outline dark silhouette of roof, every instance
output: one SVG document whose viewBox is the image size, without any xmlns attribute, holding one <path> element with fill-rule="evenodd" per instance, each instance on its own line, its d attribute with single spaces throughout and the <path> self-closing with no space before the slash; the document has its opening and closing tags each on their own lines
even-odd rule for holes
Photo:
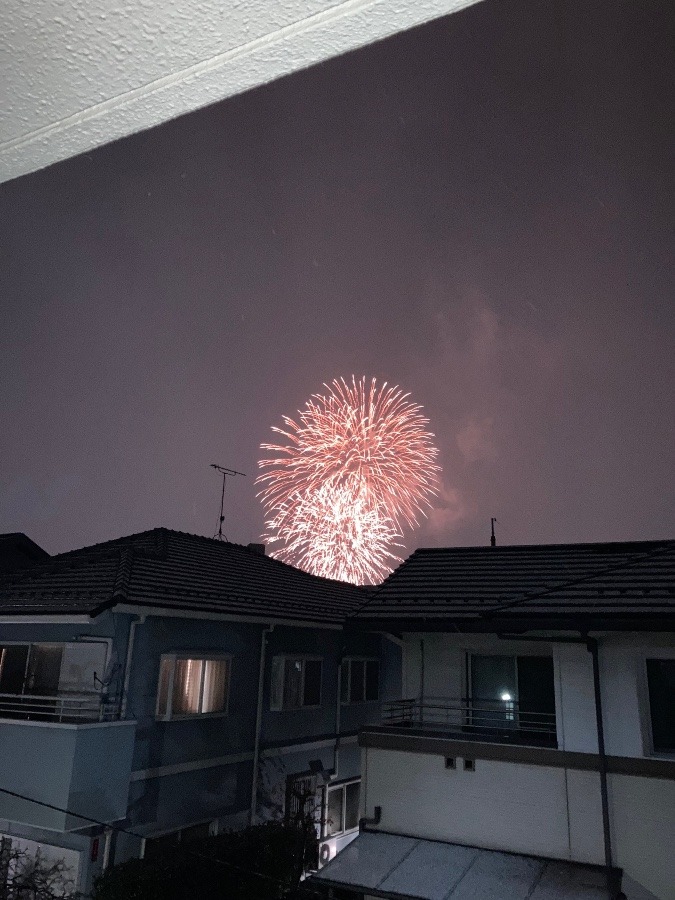
<svg viewBox="0 0 675 900">
<path fill-rule="evenodd" d="M 23 533 L 12 533 L 0 534 L 0 572 L 10 571 L 32 565 L 49 557 L 48 553 Z"/>
<path fill-rule="evenodd" d="M 360 606 L 368 595 L 363 588 L 314 576 L 244 546 L 160 528 L 57 555 L 29 569 L 8 574 L 0 582 L 0 615 L 71 614 L 95 615 L 107 608 L 120 604 L 142 607 L 160 607 L 172 610 L 210 612 L 264 620 L 277 619 L 333 624 L 340 624 L 347 614 Z"/>
<path fill-rule="evenodd" d="M 544 628 L 556 624 L 567 627 L 615 622 L 645 629 L 651 623 L 670 621 L 675 626 L 675 540 L 662 541 L 458 548 L 430 548 L 417 550 L 378 587 L 355 615 L 355 620 L 373 627 L 413 630 L 454 626 L 461 630 L 492 630 L 532 626 L 539 621 Z"/>
</svg>

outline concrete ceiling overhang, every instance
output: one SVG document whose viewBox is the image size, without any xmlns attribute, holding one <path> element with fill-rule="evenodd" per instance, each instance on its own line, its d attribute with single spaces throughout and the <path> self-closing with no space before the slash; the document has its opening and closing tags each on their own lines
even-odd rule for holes
<svg viewBox="0 0 675 900">
<path fill-rule="evenodd" d="M 0 121 L 0 181 L 7 181 L 271 81 L 275 79 L 469 6 L 478 0 L 220 0 L 36 0 L 12 0 L 0 6 L 0 83 L 2 94 Z"/>
</svg>

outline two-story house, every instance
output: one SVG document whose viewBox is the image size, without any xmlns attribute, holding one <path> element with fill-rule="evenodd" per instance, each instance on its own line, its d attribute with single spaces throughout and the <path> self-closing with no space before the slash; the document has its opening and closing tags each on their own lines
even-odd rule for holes
<svg viewBox="0 0 675 900">
<path fill-rule="evenodd" d="M 495 900 L 626 897 L 630 900 L 675 899 L 675 541 L 418 550 L 385 581 L 353 619 L 354 629 L 387 631 L 403 642 L 403 699 L 386 705 L 384 722 L 361 730 L 363 833 L 315 876 L 315 884 L 361 896 L 432 900 L 489 897 Z"/>
<path fill-rule="evenodd" d="M 344 632 L 343 621 L 369 598 L 361 588 L 316 577 L 267 557 L 261 545 L 241 546 L 160 528 L 48 558 L 21 536 L 10 536 L 0 547 L 22 567 L 9 566 L 0 583 L 0 835 L 20 847 L 41 848 L 42 855 L 66 859 L 84 892 L 104 866 L 149 852 L 160 842 L 180 842 L 287 812 L 297 797 L 315 793 L 330 854 L 357 833 L 361 755 L 356 738 L 361 724 L 379 719 L 381 702 L 400 696 L 400 645 L 378 634 Z"/>
</svg>

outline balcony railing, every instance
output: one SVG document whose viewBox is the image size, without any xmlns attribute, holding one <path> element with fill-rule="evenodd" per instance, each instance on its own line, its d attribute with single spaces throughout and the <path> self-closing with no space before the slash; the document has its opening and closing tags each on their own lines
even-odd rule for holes
<svg viewBox="0 0 675 900">
<path fill-rule="evenodd" d="M 423 703 L 418 699 L 407 699 L 384 703 L 382 709 L 382 725 L 437 732 L 461 739 L 491 741 L 553 747 L 557 746 L 555 713 L 537 712 L 525 709 L 517 702 L 509 699 L 500 701 L 464 698 L 425 697 Z"/>
<path fill-rule="evenodd" d="M 87 694 L 66 693 L 48 696 L 21 694 L 0 693 L 0 718 L 75 724 L 83 723 L 117 721 L 120 717 L 121 703 L 104 698 L 100 695 L 91 693 Z"/>
</svg>

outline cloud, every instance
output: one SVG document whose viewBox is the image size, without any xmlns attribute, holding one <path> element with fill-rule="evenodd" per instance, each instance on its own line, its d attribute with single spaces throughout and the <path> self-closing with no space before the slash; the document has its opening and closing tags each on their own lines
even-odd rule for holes
<svg viewBox="0 0 675 900">
<path fill-rule="evenodd" d="M 494 442 L 493 431 L 494 418 L 490 416 L 480 419 L 472 415 L 467 423 L 458 433 L 456 441 L 460 451 L 466 462 L 472 463 L 484 460 L 494 460 L 497 456 Z"/>
<path fill-rule="evenodd" d="M 428 514 L 428 526 L 425 530 L 441 537 L 445 537 L 458 526 L 466 514 L 466 505 L 457 489 L 441 484 L 440 490 L 433 507 Z"/>
</svg>

